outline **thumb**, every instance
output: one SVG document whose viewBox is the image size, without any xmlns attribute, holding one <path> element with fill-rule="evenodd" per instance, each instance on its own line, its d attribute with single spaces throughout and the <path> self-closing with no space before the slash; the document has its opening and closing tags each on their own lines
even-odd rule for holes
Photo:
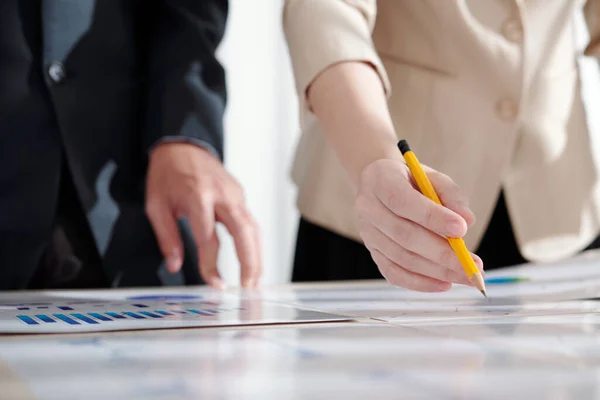
<svg viewBox="0 0 600 400">
<path fill-rule="evenodd" d="M 164 203 L 159 201 L 148 201 L 146 207 L 146 212 L 154 231 L 162 254 L 166 261 L 167 269 L 170 273 L 175 273 L 180 270 L 183 262 L 183 248 L 178 225 L 175 215 L 170 207 Z"/>
<path fill-rule="evenodd" d="M 475 222 L 476 219 L 474 214 L 470 208 L 468 198 L 462 191 L 460 187 L 448 176 L 430 168 L 425 169 L 425 170 L 443 205 L 447 208 L 455 212 L 465 220 L 467 227 L 471 227 Z"/>
</svg>

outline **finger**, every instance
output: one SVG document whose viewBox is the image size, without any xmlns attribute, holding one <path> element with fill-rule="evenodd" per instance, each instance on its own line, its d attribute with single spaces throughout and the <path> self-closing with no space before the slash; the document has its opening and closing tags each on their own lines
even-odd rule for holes
<svg viewBox="0 0 600 400">
<path fill-rule="evenodd" d="M 223 223 L 233 238 L 240 263 L 242 287 L 250 288 L 255 286 L 255 282 L 259 280 L 261 271 L 260 260 L 260 249 L 256 248 L 259 242 L 257 228 L 251 217 L 249 212 L 243 204 L 236 204 L 232 205 L 225 205 L 217 208 L 217 216 L 219 221 Z"/>
<path fill-rule="evenodd" d="M 226 289 L 226 285 L 222 279 L 218 270 L 218 255 L 220 244 L 216 231 L 214 231 L 212 236 L 198 248 L 200 268 L 200 273 L 204 281 L 210 286 L 220 290 Z"/>
<path fill-rule="evenodd" d="M 485 277 L 484 264 L 481 258 L 477 255 L 471 252 L 470 253 L 470 254 L 478 269 L 480 273 Z"/>
<path fill-rule="evenodd" d="M 467 230 L 467 226 L 465 221 L 460 215 L 446 207 L 437 204 L 414 189 L 406 179 L 395 182 L 389 178 L 391 174 L 386 175 L 388 176 L 381 177 L 378 185 L 375 190 L 376 197 L 389 209 L 395 214 L 399 216 L 412 221 L 440 235 L 448 237 L 461 237 L 465 235 Z"/>
<path fill-rule="evenodd" d="M 464 270 L 458 258 L 446 239 L 433 232 L 428 230 L 417 224 L 404 218 L 397 216 L 381 204 L 372 207 L 362 215 L 359 221 L 364 229 L 369 229 L 370 226 L 374 227 L 392 241 L 411 252 L 417 254 L 434 263 L 464 275 Z M 367 222 L 363 225 L 363 219 Z"/>
<path fill-rule="evenodd" d="M 225 285 L 220 276 L 218 270 L 217 263 L 219 247 L 219 242 L 215 227 L 215 221 L 214 200 L 212 196 L 206 193 L 202 193 L 194 197 L 188 205 L 188 218 L 190 227 L 193 233 L 198 253 L 199 267 L 200 273 L 204 281 L 209 285 L 218 289 L 224 289 Z"/>
<path fill-rule="evenodd" d="M 259 227 L 258 223 L 252 218 L 253 223 L 256 234 L 255 237 L 255 247 L 258 253 L 258 271 L 256 276 L 253 280 L 253 288 L 257 288 L 260 286 L 261 280 L 263 274 L 264 262 L 263 256 L 262 237 Z"/>
<path fill-rule="evenodd" d="M 371 253 L 374 260 L 379 267 L 382 274 L 390 284 L 397 286 L 403 287 L 407 289 L 422 292 L 441 292 L 449 290 L 452 286 L 452 284 L 418 274 L 407 270 L 401 267 L 390 260 L 378 250 L 373 250 Z"/>
<path fill-rule="evenodd" d="M 389 260 L 405 269 L 427 277 L 433 278 L 445 282 L 454 283 L 472 286 L 464 271 L 457 271 L 429 260 L 400 246 L 379 230 L 373 226 L 368 232 L 370 246 L 368 247 L 378 250 Z"/>
<path fill-rule="evenodd" d="M 468 198 L 457 184 L 448 176 L 437 171 L 427 168 L 427 174 L 439 197 L 443 205 L 463 217 L 466 222 L 468 227 L 472 226 L 475 222 L 475 216 L 470 208 Z"/>
<path fill-rule="evenodd" d="M 251 226 L 253 242 L 252 247 L 255 253 L 255 261 L 251 270 L 248 272 L 250 276 L 247 288 L 257 289 L 260 285 L 263 272 L 263 264 L 262 239 L 260 230 L 258 224 L 249 210 L 245 207 L 245 214 L 248 222 Z M 244 280 L 244 268 L 241 267 L 242 281 Z"/>
<path fill-rule="evenodd" d="M 157 200 L 151 199 L 146 202 L 146 213 L 156 236 L 159 247 L 162 254 L 165 259 L 167 270 L 171 273 L 175 273 L 180 270 L 183 262 L 183 247 L 177 222 L 174 212 L 167 204 Z"/>
</svg>

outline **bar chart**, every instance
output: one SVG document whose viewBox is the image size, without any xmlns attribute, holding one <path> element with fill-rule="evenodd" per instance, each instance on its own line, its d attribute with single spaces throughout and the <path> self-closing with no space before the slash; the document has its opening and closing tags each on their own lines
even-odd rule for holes
<svg viewBox="0 0 600 400">
<path fill-rule="evenodd" d="M 156 293 L 140 290 L 116 290 L 91 292 L 79 291 L 68 291 L 12 295 L 0 294 L 0 333 L 61 333 L 156 329 L 250 325 L 270 323 L 284 323 L 302 321 L 334 321 L 348 319 L 339 316 L 295 308 L 275 303 L 266 302 L 259 298 L 246 298 L 240 294 L 211 292 L 209 288 L 200 290 L 196 288 L 180 292 Z"/>
<path fill-rule="evenodd" d="M 118 311 L 88 312 L 84 313 L 80 312 L 72 313 L 36 314 L 32 315 L 26 314 L 21 314 L 14 316 L 23 323 L 29 325 L 50 324 L 59 322 L 71 325 L 108 323 L 116 321 L 131 319 L 135 320 L 148 319 L 159 319 L 172 317 L 177 318 L 184 316 L 193 317 L 202 316 L 211 317 L 223 312 L 230 311 L 243 311 L 242 307 L 235 308 L 202 308 L 174 309 L 162 310 L 158 309 L 134 311 Z M 147 308 L 150 306 L 143 304 L 133 304 L 132 306 L 139 308 Z M 57 308 L 63 309 L 66 307 L 58 307 Z M 73 308 L 68 308 L 68 310 L 73 310 Z"/>
</svg>

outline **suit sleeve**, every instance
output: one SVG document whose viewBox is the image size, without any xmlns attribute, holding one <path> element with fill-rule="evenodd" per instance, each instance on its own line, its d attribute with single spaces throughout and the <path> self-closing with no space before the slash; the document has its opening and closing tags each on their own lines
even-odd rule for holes
<svg viewBox="0 0 600 400">
<path fill-rule="evenodd" d="M 164 0 L 157 2 L 148 2 L 148 7 L 153 7 L 147 54 L 147 69 L 146 124 L 143 135 L 143 146 L 146 151 L 151 151 L 155 145 L 165 142 L 190 142 L 205 148 L 221 159 L 223 158 L 223 117 L 227 100 L 224 69 L 216 58 L 215 52 L 223 37 L 228 13 L 228 0 Z"/>
<path fill-rule="evenodd" d="M 376 0 L 285 0 L 283 16 L 283 26 L 293 66 L 297 91 L 304 108 L 306 107 L 306 92 L 313 80 L 323 71 L 334 64 L 350 61 L 359 61 L 368 63 L 373 66 L 380 77 L 386 93 L 390 94 L 390 85 L 386 72 L 376 51 L 371 37 L 376 17 Z"/>
</svg>

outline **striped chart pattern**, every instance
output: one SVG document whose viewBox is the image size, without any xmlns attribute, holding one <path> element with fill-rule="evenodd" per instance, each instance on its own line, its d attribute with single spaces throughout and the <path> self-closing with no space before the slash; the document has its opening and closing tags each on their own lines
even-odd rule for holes
<svg viewBox="0 0 600 400">
<path fill-rule="evenodd" d="M 42 313 L 29 315 L 25 314 L 16 315 L 16 318 L 25 324 L 30 325 L 52 324 L 61 323 L 71 325 L 79 325 L 86 324 L 95 325 L 103 323 L 108 323 L 118 320 L 130 320 L 157 319 L 173 317 L 177 318 L 186 317 L 211 317 L 226 311 L 244 310 L 241 308 L 221 308 L 217 307 L 211 308 L 159 309 L 153 309 L 147 305 L 143 304 L 132 304 L 139 310 L 133 311 L 124 311 L 114 312 L 110 311 L 94 312 L 68 312 L 75 311 L 72 307 L 66 306 L 62 306 L 56 307 L 62 311 L 58 313 Z M 29 310 L 35 307 L 19 307 L 18 310 Z M 43 308 L 38 306 L 36 309 Z"/>
</svg>

